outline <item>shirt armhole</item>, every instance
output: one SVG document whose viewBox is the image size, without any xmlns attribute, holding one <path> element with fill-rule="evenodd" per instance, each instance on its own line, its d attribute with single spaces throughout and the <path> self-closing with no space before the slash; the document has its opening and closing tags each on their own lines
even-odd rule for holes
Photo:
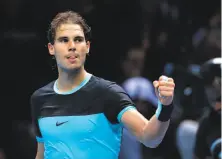
<svg viewBox="0 0 222 159">
<path fill-rule="evenodd" d="M 36 136 L 36 138 L 37 142 L 42 143 L 44 143 L 44 139 L 41 137 Z"/>
<path fill-rule="evenodd" d="M 136 107 L 134 106 L 129 106 L 125 107 L 118 115 L 117 118 L 119 122 L 120 123 L 121 123 L 121 119 L 124 113 L 129 110 L 133 110 L 134 109 L 135 111 Z"/>
</svg>

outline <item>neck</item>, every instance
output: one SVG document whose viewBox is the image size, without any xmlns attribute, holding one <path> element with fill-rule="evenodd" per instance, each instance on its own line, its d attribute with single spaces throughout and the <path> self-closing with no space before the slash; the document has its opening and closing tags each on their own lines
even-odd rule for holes
<svg viewBox="0 0 222 159">
<path fill-rule="evenodd" d="M 80 68 L 80 69 L 70 72 L 67 72 L 59 70 L 58 73 L 59 71 L 59 76 L 57 82 L 57 88 L 58 88 L 60 92 L 64 92 L 69 91 L 78 86 L 85 78 L 87 74 L 87 73 L 84 68 Z"/>
</svg>

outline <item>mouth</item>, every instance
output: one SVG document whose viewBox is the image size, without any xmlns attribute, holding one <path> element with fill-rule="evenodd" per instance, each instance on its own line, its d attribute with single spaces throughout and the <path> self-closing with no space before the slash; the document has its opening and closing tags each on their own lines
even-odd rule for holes
<svg viewBox="0 0 222 159">
<path fill-rule="evenodd" d="M 69 63 L 73 64 L 77 62 L 78 56 L 76 55 L 70 55 L 66 57 Z"/>
<path fill-rule="evenodd" d="M 66 59 L 76 59 L 77 57 L 77 55 L 71 55 L 66 57 L 68 58 Z"/>
</svg>

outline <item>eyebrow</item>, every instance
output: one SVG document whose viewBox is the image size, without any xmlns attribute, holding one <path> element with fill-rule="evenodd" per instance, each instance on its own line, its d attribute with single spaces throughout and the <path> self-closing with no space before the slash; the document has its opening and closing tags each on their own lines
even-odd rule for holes
<svg viewBox="0 0 222 159">
<path fill-rule="evenodd" d="M 68 39 L 68 37 L 66 36 L 60 36 L 62 37 L 58 37 L 57 40 Z"/>
<path fill-rule="evenodd" d="M 60 36 L 62 37 L 58 37 L 57 40 L 68 39 L 70 38 L 66 36 Z M 79 38 L 84 39 L 84 37 L 79 35 L 73 38 Z"/>
<path fill-rule="evenodd" d="M 77 36 L 75 38 L 85 39 L 84 38 L 83 36 Z"/>
</svg>

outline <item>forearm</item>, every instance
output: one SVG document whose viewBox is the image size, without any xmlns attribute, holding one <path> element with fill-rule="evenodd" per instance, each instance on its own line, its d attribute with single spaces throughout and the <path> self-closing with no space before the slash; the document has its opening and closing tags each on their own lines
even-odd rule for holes
<svg viewBox="0 0 222 159">
<path fill-rule="evenodd" d="M 38 147 L 35 159 L 44 159 L 44 144 L 42 143 L 38 143 Z"/>
<path fill-rule="evenodd" d="M 35 159 L 43 159 L 42 156 L 36 155 Z"/>
<path fill-rule="evenodd" d="M 152 115 L 154 116 L 148 121 L 144 127 L 143 131 L 143 135 L 142 140 L 141 142 L 148 147 L 155 147 L 159 145 L 164 137 L 169 126 L 170 121 L 163 122 L 159 121 L 156 115 Z"/>
<path fill-rule="evenodd" d="M 36 155 L 35 159 L 44 159 L 44 157 L 43 153 L 39 153 L 39 151 Z"/>
<path fill-rule="evenodd" d="M 139 141 L 145 145 L 145 146 L 153 148 L 158 146 L 161 142 L 164 137 L 167 130 L 169 126 L 171 113 L 173 108 L 172 105 L 166 106 L 166 107 L 159 104 L 155 114 L 150 120 L 148 120 L 141 114 L 136 110 L 129 110 L 122 115 L 121 121 L 127 129 L 129 129 L 131 133 L 137 137 L 138 141 Z"/>
</svg>

